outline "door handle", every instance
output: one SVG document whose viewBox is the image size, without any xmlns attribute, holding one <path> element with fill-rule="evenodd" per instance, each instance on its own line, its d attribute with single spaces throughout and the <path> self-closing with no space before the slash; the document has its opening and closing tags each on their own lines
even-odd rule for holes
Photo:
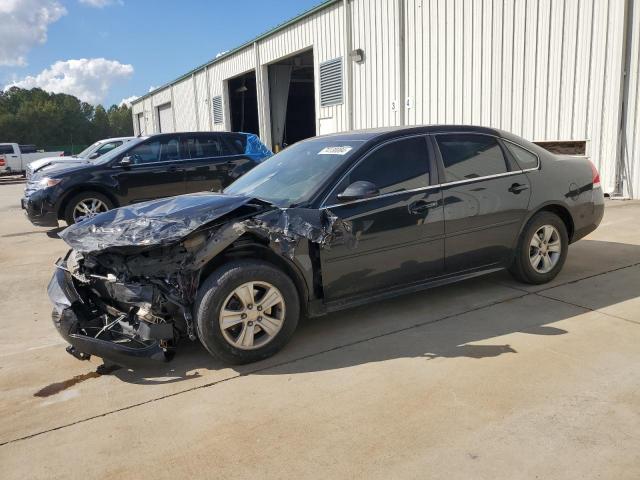
<svg viewBox="0 0 640 480">
<path fill-rule="evenodd" d="M 419 200 L 408 205 L 408 209 L 409 213 L 414 214 L 422 214 L 433 208 L 438 206 L 438 201 L 431 201 Z"/>
<path fill-rule="evenodd" d="M 172 165 L 167 168 L 167 171 L 173 173 L 183 171 L 177 167 L 178 166 Z"/>
<path fill-rule="evenodd" d="M 523 191 L 529 189 L 528 185 L 525 184 L 513 183 L 508 190 L 510 192 L 514 194 L 518 194 Z"/>
</svg>

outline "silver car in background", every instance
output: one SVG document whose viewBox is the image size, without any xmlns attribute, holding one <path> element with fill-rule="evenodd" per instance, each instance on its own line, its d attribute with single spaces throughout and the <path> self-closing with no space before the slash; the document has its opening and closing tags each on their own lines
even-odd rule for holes
<svg viewBox="0 0 640 480">
<path fill-rule="evenodd" d="M 66 163 L 85 163 L 97 158 L 114 149 L 136 138 L 131 136 L 129 137 L 118 137 L 99 140 L 76 155 L 70 156 L 49 157 L 36 160 L 30 163 L 26 169 L 26 176 L 28 180 L 34 173 L 43 169 L 53 164 Z"/>
</svg>

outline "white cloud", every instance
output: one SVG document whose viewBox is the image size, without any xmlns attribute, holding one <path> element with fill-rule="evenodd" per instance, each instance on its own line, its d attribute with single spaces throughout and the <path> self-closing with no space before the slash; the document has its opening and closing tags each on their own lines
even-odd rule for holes
<svg viewBox="0 0 640 480">
<path fill-rule="evenodd" d="M 155 86 L 150 86 L 148 90 L 148 92 L 151 92 L 157 89 L 159 87 Z"/>
<path fill-rule="evenodd" d="M 81 4 L 84 4 L 91 7 L 99 8 L 103 8 L 107 6 L 114 5 L 114 4 L 123 5 L 123 1 L 121 0 L 79 0 Z"/>
<path fill-rule="evenodd" d="M 0 65 L 9 66 L 23 66 L 27 64 L 26 55 L 33 46 L 46 43 L 48 28 L 50 24 L 55 22 L 68 12 L 57 0 L 0 0 Z"/>
<path fill-rule="evenodd" d="M 15 86 L 28 89 L 38 87 L 50 92 L 71 94 L 87 102 L 94 104 L 102 102 L 114 82 L 125 79 L 131 76 L 134 70 L 132 65 L 121 63 L 117 61 L 100 58 L 78 59 L 57 62 L 47 69 L 34 76 L 28 76 L 23 79 L 5 87 L 5 89 Z"/>
<path fill-rule="evenodd" d="M 134 95 L 126 98 L 124 98 L 119 102 L 118 106 L 122 106 L 125 105 L 129 107 L 131 106 L 132 102 L 138 99 L 139 97 Z"/>
</svg>

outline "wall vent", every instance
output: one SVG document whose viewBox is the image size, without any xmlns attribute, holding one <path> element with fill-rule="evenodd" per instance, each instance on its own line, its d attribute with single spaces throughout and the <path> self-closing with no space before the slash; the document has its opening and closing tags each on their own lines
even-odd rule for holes
<svg viewBox="0 0 640 480">
<path fill-rule="evenodd" d="M 224 120 L 223 113 L 223 103 L 222 96 L 216 96 L 212 98 L 213 120 L 213 124 L 222 124 Z"/>
<path fill-rule="evenodd" d="M 320 101 L 321 107 L 325 107 L 343 103 L 343 81 L 342 58 L 337 58 L 320 64 Z"/>
</svg>

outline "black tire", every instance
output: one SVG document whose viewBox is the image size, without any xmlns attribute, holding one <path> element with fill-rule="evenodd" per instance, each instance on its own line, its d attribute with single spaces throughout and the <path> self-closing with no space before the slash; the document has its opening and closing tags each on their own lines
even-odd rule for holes
<svg viewBox="0 0 640 480">
<path fill-rule="evenodd" d="M 108 210 L 114 208 L 113 202 L 106 196 L 98 192 L 92 191 L 84 191 L 75 195 L 67 201 L 63 214 L 63 217 L 67 224 L 72 226 L 75 222 L 73 213 L 77 205 L 81 202 L 88 199 L 95 199 L 99 200 L 105 204 Z"/>
<path fill-rule="evenodd" d="M 524 283 L 533 284 L 544 284 L 554 279 L 561 270 L 567 257 L 569 241 L 566 225 L 561 218 L 550 212 L 539 212 L 531 218 L 525 227 L 520 237 L 513 261 L 509 271 L 516 279 Z M 533 235 L 545 225 L 553 226 L 559 234 L 560 250 L 560 254 L 554 266 L 547 272 L 541 273 L 534 268 L 530 259 L 531 245 Z"/>
<path fill-rule="evenodd" d="M 245 364 L 268 358 L 280 350 L 289 340 L 295 331 L 299 320 L 300 312 L 300 299 L 296 288 L 289 276 L 271 264 L 258 260 L 239 260 L 227 263 L 212 273 L 199 288 L 194 307 L 194 313 L 199 339 L 208 352 L 228 363 L 235 364 Z M 278 289 L 284 300 L 284 320 L 280 329 L 269 342 L 263 346 L 250 350 L 240 349 L 231 344 L 224 336 L 219 321 L 219 315 L 224 303 L 234 290 L 247 282 L 267 282 Z"/>
</svg>

